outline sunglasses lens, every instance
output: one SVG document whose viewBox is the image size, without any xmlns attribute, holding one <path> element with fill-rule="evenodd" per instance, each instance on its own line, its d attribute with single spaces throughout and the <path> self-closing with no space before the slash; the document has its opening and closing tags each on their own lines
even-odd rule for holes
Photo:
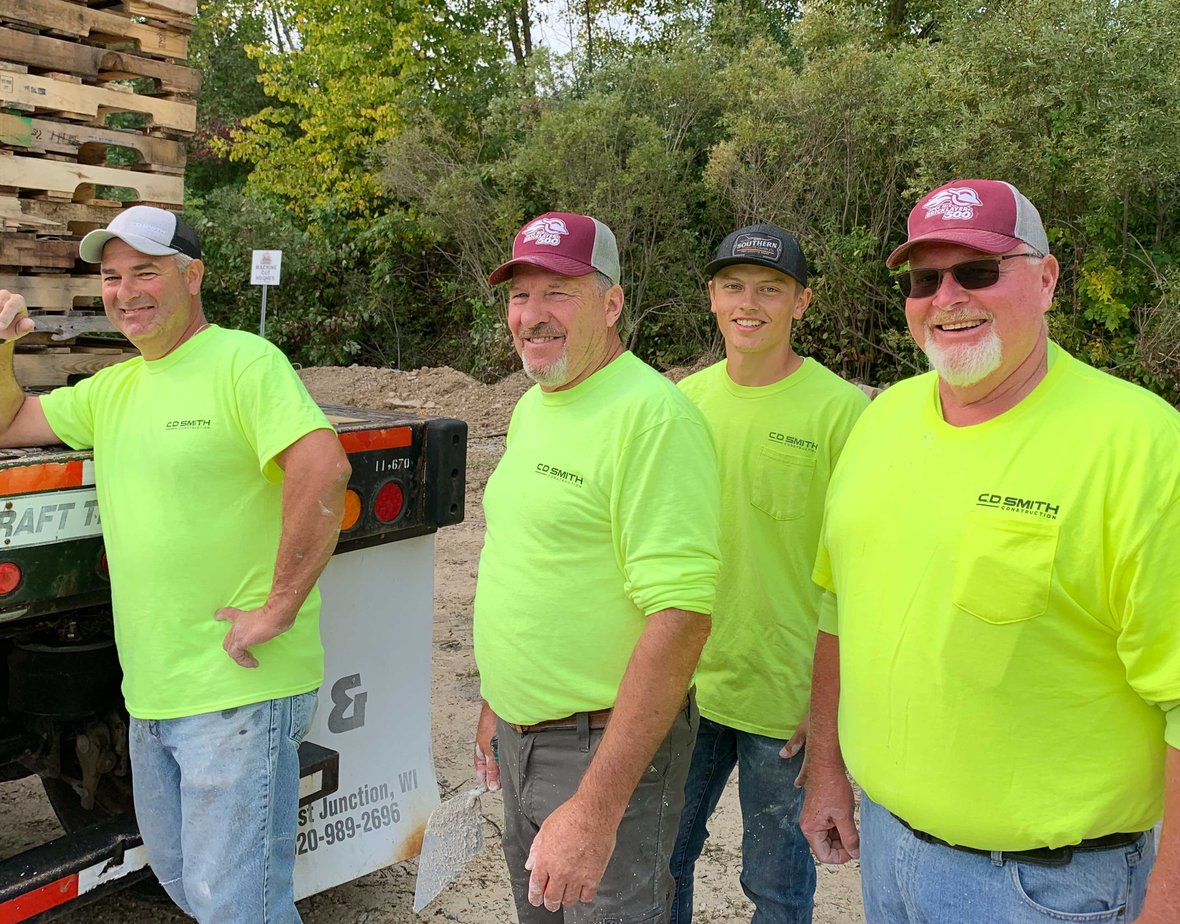
<svg viewBox="0 0 1180 924">
<path fill-rule="evenodd" d="M 968 290 L 986 288 L 996 283 L 999 278 L 999 264 L 995 261 L 983 261 L 969 262 L 956 265 L 952 269 L 953 274 L 959 285 Z"/>
<path fill-rule="evenodd" d="M 1000 277 L 999 263 L 993 259 L 960 263 L 945 269 L 916 269 L 896 277 L 899 287 L 906 298 L 925 298 L 934 295 L 940 287 L 943 274 L 949 272 L 963 289 L 972 290 L 986 288 L 996 283 Z"/>
<path fill-rule="evenodd" d="M 941 280 L 941 271 L 932 269 L 918 269 L 902 275 L 897 278 L 904 297 L 922 298 L 930 296 L 936 292 Z"/>
</svg>

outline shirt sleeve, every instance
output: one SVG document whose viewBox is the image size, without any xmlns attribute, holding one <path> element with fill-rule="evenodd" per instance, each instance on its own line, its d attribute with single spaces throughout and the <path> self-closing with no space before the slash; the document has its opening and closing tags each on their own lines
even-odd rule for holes
<svg viewBox="0 0 1180 924">
<path fill-rule="evenodd" d="M 1144 700 L 1158 705 L 1167 714 L 1166 738 L 1169 745 L 1180 748 L 1180 671 L 1180 584 L 1176 571 L 1176 551 L 1180 546 L 1180 497 L 1173 497 L 1156 522 L 1146 530 L 1143 544 L 1124 562 L 1112 589 L 1115 612 L 1121 612 L 1121 627 L 1117 643 L 1119 655 L 1126 668 L 1128 681 Z"/>
<path fill-rule="evenodd" d="M 646 616 L 670 607 L 705 614 L 712 613 L 719 566 L 720 490 L 718 460 L 704 420 L 685 416 L 670 418 L 642 432 L 624 445 L 611 500 L 615 548 L 624 577 L 625 592 Z"/>
<path fill-rule="evenodd" d="M 76 385 L 58 388 L 40 398 L 41 408 L 51 429 L 62 442 L 74 449 L 88 449 L 94 446 L 96 424 L 94 410 L 95 404 L 94 395 L 100 381 L 97 375 L 82 380 Z"/>
<path fill-rule="evenodd" d="M 820 603 L 818 629 L 823 632 L 833 635 L 838 635 L 838 604 L 836 595 L 830 591 L 825 590 L 822 594 Z"/>
<path fill-rule="evenodd" d="M 331 429 L 331 425 L 322 411 L 312 399 L 290 363 L 277 348 L 270 347 L 264 354 L 247 365 L 235 381 L 235 398 L 242 430 L 255 452 L 262 475 L 273 482 L 281 481 L 282 472 L 275 460 L 278 455 L 308 433 L 320 429 Z"/>
</svg>

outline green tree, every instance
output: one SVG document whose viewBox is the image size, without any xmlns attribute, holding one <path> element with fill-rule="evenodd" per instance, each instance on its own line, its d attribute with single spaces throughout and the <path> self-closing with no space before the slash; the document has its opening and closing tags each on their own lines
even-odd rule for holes
<svg viewBox="0 0 1180 924">
<path fill-rule="evenodd" d="M 505 54 L 497 26 L 501 4 L 476 2 L 459 5 L 440 0 L 361 0 L 343 6 L 334 0 L 290 0 L 289 22 L 298 39 L 295 49 L 251 48 L 261 70 L 262 85 L 273 102 L 233 133 L 232 158 L 251 164 L 250 186 L 260 193 L 281 200 L 307 220 L 335 220 L 379 214 L 387 204 L 375 175 L 372 153 L 427 111 L 453 123 L 467 120 L 497 88 Z"/>
<path fill-rule="evenodd" d="M 197 99 L 197 132 L 188 142 L 188 162 L 186 170 L 186 186 L 189 197 L 203 197 L 220 185 L 243 185 L 249 173 L 246 164 L 229 162 L 225 143 L 244 118 L 256 114 L 266 106 L 267 99 L 260 83 L 257 62 L 248 55 L 247 48 L 264 46 L 269 39 L 265 6 L 243 0 L 204 0 L 199 8 L 189 46 L 190 65 L 199 69 L 202 76 L 202 87 Z"/>
</svg>

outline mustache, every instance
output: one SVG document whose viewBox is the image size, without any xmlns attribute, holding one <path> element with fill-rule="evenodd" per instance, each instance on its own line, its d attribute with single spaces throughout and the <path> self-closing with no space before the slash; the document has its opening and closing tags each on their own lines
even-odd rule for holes
<svg viewBox="0 0 1180 924">
<path fill-rule="evenodd" d="M 521 338 L 540 336 L 564 336 L 564 331 L 546 324 L 540 324 L 527 328 L 522 328 L 518 335 Z"/>
<path fill-rule="evenodd" d="M 979 320 L 990 321 L 994 320 L 994 314 L 990 312 L 983 312 L 966 310 L 955 312 L 941 312 L 928 318 L 925 324 L 930 327 L 968 320 Z"/>
</svg>

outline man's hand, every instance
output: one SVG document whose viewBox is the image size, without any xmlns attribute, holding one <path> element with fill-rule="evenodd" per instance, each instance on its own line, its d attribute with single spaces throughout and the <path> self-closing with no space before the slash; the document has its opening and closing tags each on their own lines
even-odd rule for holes
<svg viewBox="0 0 1180 924">
<path fill-rule="evenodd" d="M 232 624 L 223 642 L 224 651 L 243 668 L 257 668 L 260 664 L 248 649 L 252 646 L 267 642 L 288 630 L 294 622 L 293 618 L 275 612 L 265 606 L 254 610 L 241 610 L 234 607 L 223 607 L 217 611 L 214 618 L 221 621 L 228 621 Z"/>
<path fill-rule="evenodd" d="M 27 305 L 23 296 L 0 288 L 0 340 L 9 341 L 15 340 L 35 330 L 35 323 L 28 315 Z"/>
<path fill-rule="evenodd" d="M 792 736 L 783 747 L 780 752 L 780 757 L 784 759 L 792 759 L 805 746 L 809 728 L 809 715 L 805 715 Z M 797 779 L 796 785 L 802 785 Z"/>
<path fill-rule="evenodd" d="M 497 717 L 486 701 L 483 701 L 476 732 L 474 747 L 474 773 L 477 781 L 484 784 L 488 790 L 493 792 L 501 789 L 500 772 L 491 740 L 495 734 L 496 722 Z"/>
<path fill-rule="evenodd" d="M 859 856 L 859 837 L 854 818 L 854 806 L 851 785 L 843 772 L 816 773 L 812 771 L 805 780 L 806 794 L 800 820 L 800 827 L 819 863 L 840 865 Z"/>
<path fill-rule="evenodd" d="M 556 912 L 561 906 L 593 901 L 615 846 L 617 829 L 585 809 L 575 796 L 556 808 L 544 822 L 533 841 L 525 867 L 531 872 L 527 898 L 533 906 L 544 905 L 547 910 Z"/>
</svg>

